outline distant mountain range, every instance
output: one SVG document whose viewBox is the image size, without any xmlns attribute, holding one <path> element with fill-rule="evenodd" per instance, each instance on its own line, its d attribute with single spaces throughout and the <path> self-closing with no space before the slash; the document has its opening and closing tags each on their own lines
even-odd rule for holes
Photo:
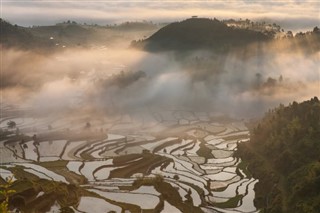
<svg viewBox="0 0 320 213">
<path fill-rule="evenodd" d="M 14 25 L 2 19 L 1 20 L 1 34 L 0 44 L 5 47 L 13 47 L 21 49 L 40 49 L 57 50 L 66 47 L 86 47 L 110 45 L 114 44 L 117 41 L 127 41 L 128 46 L 132 40 L 136 38 L 147 37 L 164 25 L 155 24 L 148 22 L 127 22 L 117 25 L 100 26 L 95 24 L 80 24 L 73 21 L 68 21 L 49 26 L 43 26 L 23 27 L 16 25 Z"/>
<path fill-rule="evenodd" d="M 320 50 L 320 32 L 317 26 L 312 31 L 304 33 L 297 33 L 294 37 L 291 31 L 286 32 L 279 26 L 275 24 L 271 24 L 252 22 L 248 19 L 239 21 L 231 20 L 220 21 L 216 19 L 200 18 L 194 17 L 180 22 L 176 22 L 169 24 L 154 24 L 150 22 L 127 22 L 117 25 L 100 26 L 95 24 L 79 24 L 73 21 L 69 21 L 50 26 L 44 26 L 24 27 L 13 25 L 8 22 L 1 19 L 1 34 L 0 45 L 7 47 L 13 47 L 25 49 L 45 49 L 54 50 L 69 47 L 116 46 L 118 41 L 125 43 L 129 46 L 131 41 L 132 47 L 150 51 L 184 51 L 202 49 L 218 51 L 225 51 L 258 42 L 267 42 L 279 37 L 289 39 L 293 38 L 297 41 L 292 43 L 299 45 L 305 49 L 310 49 L 312 52 Z"/>
</svg>

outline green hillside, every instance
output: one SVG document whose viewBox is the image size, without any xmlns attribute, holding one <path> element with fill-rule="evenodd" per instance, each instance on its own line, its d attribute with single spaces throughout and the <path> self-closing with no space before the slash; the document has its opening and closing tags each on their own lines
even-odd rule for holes
<svg viewBox="0 0 320 213">
<path fill-rule="evenodd" d="M 282 105 L 275 109 L 268 112 L 265 116 L 251 131 L 251 139 L 249 143 L 240 144 L 237 154 L 247 163 L 248 168 L 259 181 L 255 188 L 256 194 L 256 207 L 266 210 L 263 212 L 272 212 L 277 213 L 281 212 L 300 213 L 318 213 L 320 209 L 320 103 L 317 97 L 301 103 L 294 102 L 286 107 Z"/>
</svg>

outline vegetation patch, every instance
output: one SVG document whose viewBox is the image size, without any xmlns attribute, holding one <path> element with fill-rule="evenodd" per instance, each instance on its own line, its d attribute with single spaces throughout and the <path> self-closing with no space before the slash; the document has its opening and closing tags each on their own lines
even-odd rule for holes
<svg viewBox="0 0 320 213">
<path fill-rule="evenodd" d="M 214 206 L 220 208 L 236 208 L 243 197 L 243 195 L 237 195 L 234 197 L 229 199 L 228 201 L 220 203 L 214 203 Z"/>
<path fill-rule="evenodd" d="M 167 161 L 171 161 L 173 160 L 162 156 L 149 153 L 144 153 L 146 154 L 142 154 L 142 159 L 135 161 L 135 162 L 124 167 L 115 169 L 110 172 L 109 178 L 128 178 L 137 173 L 141 173 L 145 175 L 149 175 L 153 168 L 154 168 L 161 165 L 163 163 Z"/>
<path fill-rule="evenodd" d="M 207 159 L 210 158 L 214 158 L 213 153 L 212 155 L 212 150 L 207 147 L 204 140 L 202 139 L 200 140 L 201 144 L 200 142 L 200 147 L 198 151 L 196 152 L 198 156 L 199 156 L 203 157 Z"/>
<path fill-rule="evenodd" d="M 256 198 L 255 203 L 258 208 L 262 208 L 271 213 L 284 212 L 317 213 L 320 208 L 319 204 L 320 202 L 320 167 L 319 163 L 320 149 L 320 102 L 316 96 L 310 100 L 300 103 L 294 102 L 286 107 L 282 105 L 275 109 L 269 111 L 265 116 L 251 131 L 250 143 L 240 143 L 236 155 L 242 158 L 248 165 L 249 170 L 252 172 L 253 177 L 258 178 L 259 182 L 255 186 Z M 238 168 L 245 168 L 244 163 L 239 163 Z M 245 172 L 247 170 L 241 169 Z"/>
<path fill-rule="evenodd" d="M 237 165 L 237 168 L 236 172 L 239 176 L 243 178 L 243 176 L 241 172 L 238 170 L 240 170 L 244 173 L 247 178 L 251 178 L 252 176 L 250 172 L 249 172 L 247 168 L 248 166 L 246 162 L 242 161 Z"/>
</svg>

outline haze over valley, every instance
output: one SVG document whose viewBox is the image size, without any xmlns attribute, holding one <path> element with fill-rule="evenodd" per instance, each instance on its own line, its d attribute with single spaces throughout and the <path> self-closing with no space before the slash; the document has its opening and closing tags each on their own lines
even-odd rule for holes
<svg viewBox="0 0 320 213">
<path fill-rule="evenodd" d="M 63 6 L 58 2 L 3 3 L 7 10 L 1 18 L 1 45 L 0 182 L 0 212 L 161 212 L 165 213 L 196 212 L 317 212 L 319 205 L 319 174 L 320 104 L 318 98 L 320 94 L 320 30 L 316 24 L 318 19 L 313 20 L 313 2 L 301 3 L 308 12 L 304 16 L 289 14 L 285 9 L 280 17 L 280 6 L 273 2 L 273 12 L 267 11 L 268 6 L 256 3 L 249 6 L 246 1 L 239 3 L 230 3 L 230 12 L 224 4 L 209 3 L 207 8 L 200 1 L 197 7 L 189 3 L 169 3 L 167 17 L 162 12 L 164 3 L 120 3 L 118 16 L 110 10 L 118 3 L 108 2 L 74 3 L 74 8 L 70 9 L 70 2 Z M 42 7 L 45 12 L 51 4 L 52 8 L 51 18 L 43 19 L 43 12 L 33 13 L 34 8 Z M 20 15 L 7 13 L 13 8 L 20 10 L 25 7 L 25 21 Z M 235 7 L 247 7 L 246 17 L 238 17 L 242 14 Z M 97 6 L 110 5 L 108 16 Z M 265 18 L 254 12 L 258 8 L 265 8 Z M 295 11 L 300 11 L 294 2 L 289 2 L 290 7 Z M 82 8 L 83 18 L 79 16 L 80 5 L 87 5 L 86 9 Z M 132 11 L 140 11 L 136 18 L 132 18 Z M 180 4 L 185 8 L 185 13 L 175 6 Z M 96 11 L 91 17 L 83 11 Z M 153 7 L 159 7 L 159 11 L 151 14 Z"/>
<path fill-rule="evenodd" d="M 76 111 L 85 108 L 100 108 L 104 112 L 111 110 L 133 111 L 146 107 L 153 108 L 164 107 L 189 108 L 193 110 L 215 111 L 219 113 L 229 113 L 233 115 L 256 116 L 262 115 L 268 108 L 276 106 L 280 103 L 288 103 L 294 99 L 299 101 L 311 97 L 318 91 L 319 43 L 319 31 L 312 31 L 308 34 L 291 38 L 285 32 L 265 32 L 254 31 L 246 36 L 246 29 L 240 29 L 228 32 L 224 28 L 234 29 L 219 21 L 198 18 L 185 20 L 175 25 L 190 24 L 184 33 L 192 35 L 184 42 L 185 36 L 180 36 L 179 32 L 164 32 L 171 24 L 153 35 L 151 35 L 164 25 L 147 23 L 126 23 L 112 27 L 87 26 L 74 23 L 64 23 L 46 27 L 22 28 L 9 25 L 4 33 L 4 44 L 2 74 L 3 80 L 1 85 L 3 98 L 7 102 L 22 101 L 26 104 L 41 110 L 46 110 L 48 100 L 56 99 L 56 105 L 66 109 L 70 107 Z M 191 28 L 208 23 L 212 26 L 202 27 L 203 36 L 194 34 Z M 209 38 L 212 33 L 218 36 L 233 36 L 220 41 L 216 38 Z M 157 44 L 162 38 L 166 44 L 158 44 L 162 47 L 157 51 Z M 212 32 L 203 30 L 212 27 Z M 203 40 L 207 33 L 207 42 Z M 275 39 L 275 35 L 284 37 Z M 248 40 L 242 41 L 243 36 Z M 166 42 L 166 38 L 173 42 Z"/>
</svg>

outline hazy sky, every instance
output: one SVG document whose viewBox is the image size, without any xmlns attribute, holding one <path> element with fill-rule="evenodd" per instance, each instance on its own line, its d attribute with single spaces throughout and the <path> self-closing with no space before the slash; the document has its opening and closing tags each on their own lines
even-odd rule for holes
<svg viewBox="0 0 320 213">
<path fill-rule="evenodd" d="M 275 0 L 271 1 L 257 0 L 246 0 L 206 1 L 200 0 L 196 1 L 192 0 L 177 0 L 173 1 L 165 0 L 98 0 L 93 1 L 83 0 L 72 1 L 66 0 L 31 0 L 27 1 L 21 0 L 1 0 L 1 17 L 15 24 L 26 26 L 54 24 L 61 21 L 70 20 L 81 22 L 104 24 L 113 23 L 117 23 L 125 21 L 135 21 L 148 20 L 157 22 L 178 20 L 187 18 L 193 15 L 197 15 L 203 17 L 215 17 L 219 19 L 230 18 L 247 18 L 255 20 L 260 19 L 265 19 L 269 21 L 276 21 L 286 29 L 294 30 L 297 29 L 309 29 L 319 24 L 320 0 Z"/>
</svg>

